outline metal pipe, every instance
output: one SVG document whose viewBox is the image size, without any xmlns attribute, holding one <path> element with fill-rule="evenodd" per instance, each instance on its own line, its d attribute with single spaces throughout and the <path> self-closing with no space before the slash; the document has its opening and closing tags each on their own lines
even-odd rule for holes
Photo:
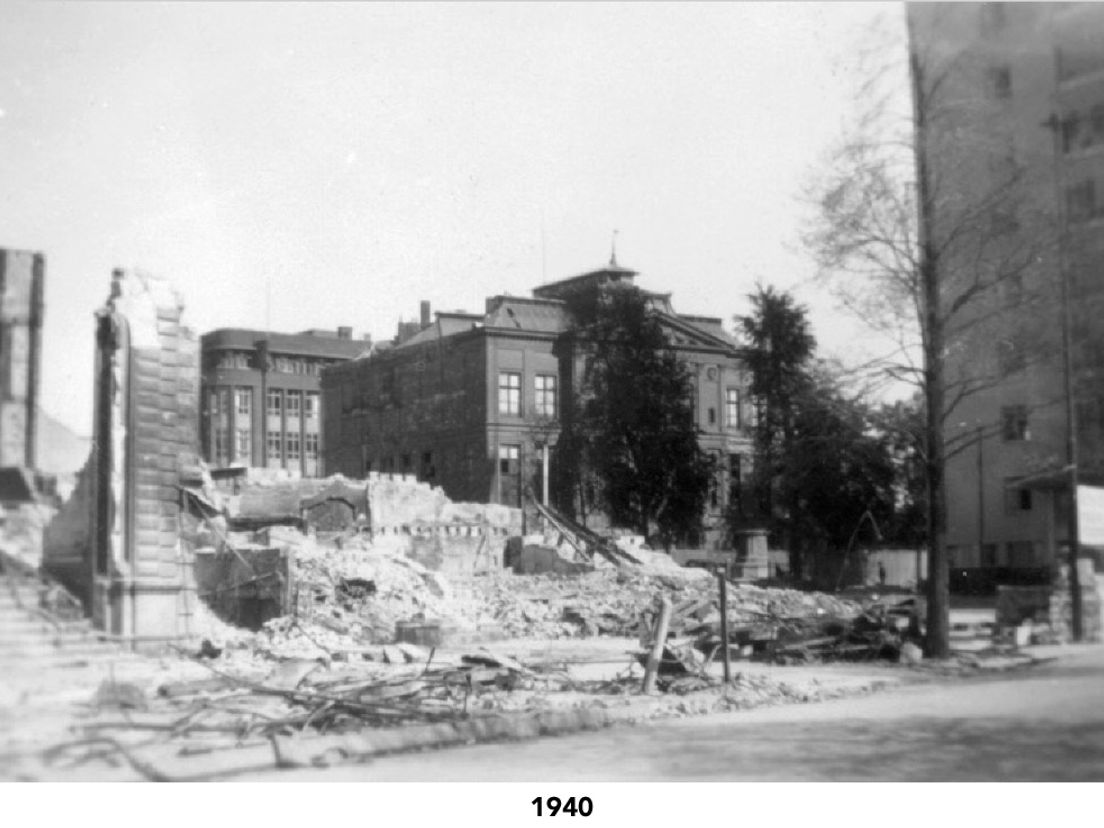
<svg viewBox="0 0 1104 828">
<path fill-rule="evenodd" d="M 721 618 L 721 632 L 723 656 L 724 680 L 726 688 L 731 684 L 731 665 L 728 618 L 727 589 L 727 581 L 725 569 L 721 567 L 717 572 L 719 587 Z"/>
</svg>

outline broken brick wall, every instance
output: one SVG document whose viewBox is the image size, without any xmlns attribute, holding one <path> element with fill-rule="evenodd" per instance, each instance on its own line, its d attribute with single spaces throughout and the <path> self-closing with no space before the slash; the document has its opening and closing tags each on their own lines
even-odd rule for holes
<svg viewBox="0 0 1104 828">
<path fill-rule="evenodd" d="M 370 513 L 369 518 L 375 544 L 398 548 L 428 568 L 450 574 L 459 574 L 502 569 L 506 539 L 522 532 L 521 510 L 497 504 L 453 503 L 440 488 L 420 481 L 413 475 L 370 473 L 367 483 L 367 496 Z"/>
</svg>

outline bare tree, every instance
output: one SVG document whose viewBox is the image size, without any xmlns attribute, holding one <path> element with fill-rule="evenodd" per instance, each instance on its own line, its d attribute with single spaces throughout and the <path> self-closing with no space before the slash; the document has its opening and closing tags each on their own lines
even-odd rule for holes
<svg viewBox="0 0 1104 828">
<path fill-rule="evenodd" d="M 987 75 L 987 67 L 974 64 L 970 51 L 949 42 L 917 36 L 910 13 L 908 37 L 882 26 L 868 35 L 855 63 L 859 79 L 855 118 L 808 192 L 816 209 L 803 241 L 843 304 L 895 344 L 892 352 L 863 366 L 887 381 L 909 383 L 921 391 L 925 412 L 921 452 L 927 486 L 928 595 L 927 652 L 941 658 L 949 653 L 949 564 L 945 544 L 946 502 L 944 475 L 947 460 L 987 433 L 974 428 L 948 437 L 948 430 L 966 399 L 1002 381 L 1011 372 L 1023 370 L 1030 359 L 1047 359 L 1049 340 L 1042 326 L 1023 325 L 1024 308 L 1046 302 L 1045 293 L 1034 289 L 1033 275 L 1055 255 L 1054 221 L 1027 198 L 1032 167 L 987 126 L 985 112 L 999 104 L 1001 78 Z M 895 92 L 907 82 L 911 89 L 912 113 L 895 110 Z M 989 422 L 989 434 L 1000 426 Z"/>
</svg>

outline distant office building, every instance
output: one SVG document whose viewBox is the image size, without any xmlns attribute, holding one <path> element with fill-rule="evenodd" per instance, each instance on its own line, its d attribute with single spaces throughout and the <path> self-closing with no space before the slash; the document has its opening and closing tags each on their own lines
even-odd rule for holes
<svg viewBox="0 0 1104 828">
<path fill-rule="evenodd" d="M 958 402 L 945 423 L 945 437 L 953 452 L 946 469 L 949 513 L 947 539 L 953 568 L 1046 569 L 1066 542 L 1069 505 L 1064 378 L 1061 339 L 1063 274 L 1069 279 L 1078 467 L 1082 483 L 1104 482 L 1104 223 L 1104 6 L 1092 3 L 909 3 L 911 48 L 928 90 L 938 84 L 938 91 L 927 103 L 919 145 L 933 192 L 930 235 L 944 254 L 939 270 L 945 303 L 969 291 L 971 297 L 953 323 L 947 349 L 949 402 Z"/>
<path fill-rule="evenodd" d="M 43 254 L 0 248 L 0 466 L 19 466 L 31 469 L 36 468 L 36 424 L 41 365 L 41 332 L 44 308 L 43 294 L 45 265 Z"/>
<path fill-rule="evenodd" d="M 542 499 L 546 472 L 555 466 L 559 419 L 581 377 L 583 354 L 574 352 L 565 334 L 569 324 L 563 294 L 580 283 L 633 284 L 636 272 L 612 263 L 608 267 L 536 288 L 532 297 L 494 296 L 486 300 L 484 313 L 438 312 L 432 322 L 426 302 L 419 325 L 404 324 L 391 347 L 326 370 L 321 378 L 325 469 L 357 478 L 370 471 L 412 474 L 442 487 L 450 499 L 524 506 L 526 490 Z M 706 542 L 718 542 L 723 531 L 722 516 L 730 497 L 738 497 L 740 476 L 749 470 L 751 410 L 747 388 L 750 380 L 735 342 L 724 332 L 721 319 L 678 314 L 671 308 L 669 295 L 649 294 L 673 344 L 693 375 L 696 418 L 703 449 L 717 456 L 721 470 L 709 502 Z"/>
<path fill-rule="evenodd" d="M 354 358 L 372 346 L 370 342 L 353 340 L 351 328 L 340 328 L 335 331 L 311 330 L 296 334 L 283 334 L 241 329 L 218 329 L 202 336 L 200 439 L 205 459 L 214 467 L 245 466 L 287 469 L 292 475 L 311 477 L 321 475 L 321 408 L 319 380 L 322 369 Z"/>
</svg>

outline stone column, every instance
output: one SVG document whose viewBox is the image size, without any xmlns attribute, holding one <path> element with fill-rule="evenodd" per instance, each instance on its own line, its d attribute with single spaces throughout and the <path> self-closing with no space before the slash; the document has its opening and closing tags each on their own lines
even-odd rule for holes
<svg viewBox="0 0 1104 828">
<path fill-rule="evenodd" d="M 181 472 L 198 464 L 198 342 L 193 332 L 182 325 L 182 301 L 166 282 L 136 271 L 115 271 L 108 304 L 98 313 L 95 436 L 92 481 L 92 542 L 90 552 L 93 618 L 99 628 L 132 641 L 137 646 L 152 646 L 188 635 L 185 585 L 190 582 L 179 539 Z"/>
</svg>

